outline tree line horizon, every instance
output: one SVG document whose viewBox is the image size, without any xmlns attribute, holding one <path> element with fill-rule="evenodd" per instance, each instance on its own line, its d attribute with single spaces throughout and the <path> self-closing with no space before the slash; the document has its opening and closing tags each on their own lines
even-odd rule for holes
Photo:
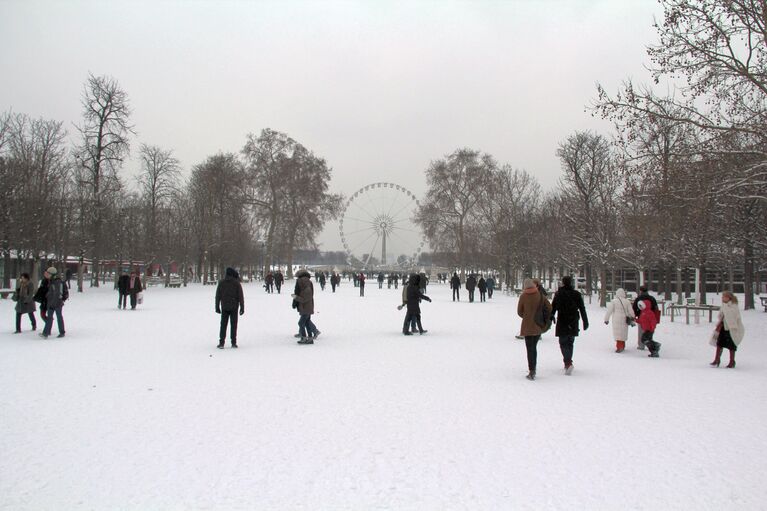
<svg viewBox="0 0 767 511">
<path fill-rule="evenodd" d="M 653 84 L 636 84 L 628 79 L 614 92 L 597 83 L 594 99 L 585 107 L 590 114 L 610 121 L 614 129 L 609 135 L 577 130 L 557 145 L 562 174 L 555 188 L 544 191 L 534 175 L 474 148 L 460 148 L 431 162 L 425 171 L 427 190 L 414 219 L 441 262 L 456 269 L 493 268 L 506 278 L 575 272 L 585 275 L 588 293 L 598 281 L 602 305 L 616 271 L 628 265 L 643 276 L 652 269 L 662 274 L 664 293 L 682 295 L 682 274 L 689 268 L 701 269 L 703 291 L 707 269 L 742 273 L 746 308 L 754 307 L 754 286 L 767 266 L 767 33 L 763 3 L 716 0 L 660 0 L 665 15 L 655 23 L 658 40 L 647 48 Z M 31 263 L 48 255 L 89 257 L 98 276 L 100 260 L 144 260 L 147 264 L 176 262 L 206 272 L 222 274 L 223 266 L 283 263 L 291 272 L 295 251 L 317 249 L 316 238 L 327 221 L 338 218 L 345 198 L 330 191 L 332 170 L 327 161 L 286 134 L 267 128 L 247 135 L 239 153 L 219 152 L 194 165 L 186 180 L 172 150 L 143 142 L 138 148 L 140 173 L 133 183 L 120 174 L 134 133 L 129 97 L 113 77 L 88 74 L 81 99 L 82 117 L 70 146 L 63 123 L 7 111 L 0 115 L 0 250 L 8 266 L 12 251 Z"/>
</svg>

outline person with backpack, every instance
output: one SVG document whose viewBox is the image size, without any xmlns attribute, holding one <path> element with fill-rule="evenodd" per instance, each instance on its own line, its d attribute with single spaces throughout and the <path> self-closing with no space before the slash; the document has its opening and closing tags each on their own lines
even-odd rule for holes
<svg viewBox="0 0 767 511">
<path fill-rule="evenodd" d="M 556 319 L 556 328 L 555 333 L 559 340 L 566 375 L 571 375 L 573 370 L 573 356 L 575 337 L 579 336 L 579 318 L 582 322 L 584 331 L 588 329 L 589 325 L 582 294 L 574 288 L 571 276 L 564 276 L 562 280 L 562 286 L 557 291 L 552 302 L 552 320 Z"/>
<path fill-rule="evenodd" d="M 529 380 L 535 380 L 537 364 L 537 345 L 543 331 L 541 326 L 536 319 L 541 313 L 550 315 L 550 305 L 538 288 L 532 279 L 526 278 L 523 282 L 523 291 L 519 298 L 517 312 L 522 321 L 520 328 L 520 336 L 524 337 L 526 349 L 528 365 L 528 373 L 526 377 Z"/>
<path fill-rule="evenodd" d="M 238 310 L 240 315 L 244 315 L 244 300 L 243 291 L 238 274 L 233 268 L 229 267 L 225 271 L 225 278 L 218 283 L 215 298 L 215 312 L 221 315 L 218 349 L 224 349 L 227 327 L 230 322 L 230 339 L 232 348 L 238 348 L 237 339 Z"/>
<path fill-rule="evenodd" d="M 51 266 L 44 272 L 44 276 L 49 282 L 45 298 L 46 315 L 44 328 L 40 336 L 45 339 L 51 335 L 54 313 L 57 320 L 58 338 L 65 338 L 65 328 L 62 308 L 69 295 L 67 286 L 61 279 L 56 268 Z"/>
</svg>

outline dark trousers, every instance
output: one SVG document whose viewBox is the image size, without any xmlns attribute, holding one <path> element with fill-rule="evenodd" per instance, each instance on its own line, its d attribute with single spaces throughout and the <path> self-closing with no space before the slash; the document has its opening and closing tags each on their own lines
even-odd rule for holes
<svg viewBox="0 0 767 511">
<path fill-rule="evenodd" d="M 405 317 L 403 325 L 403 333 L 409 332 L 409 329 L 415 330 L 416 325 L 419 332 L 423 332 L 423 328 L 421 322 L 421 317 L 420 313 L 416 312 L 408 312 Z"/>
<path fill-rule="evenodd" d="M 480 291 L 480 300 L 481 302 L 485 302 L 486 300 L 486 292 Z"/>
<path fill-rule="evenodd" d="M 660 347 L 660 343 L 654 341 L 653 338 L 654 332 L 648 331 L 643 331 L 642 336 L 642 342 L 648 349 L 652 353 L 656 353 Z"/>
<path fill-rule="evenodd" d="M 535 336 L 525 336 L 525 342 L 527 354 L 528 366 L 529 371 L 534 373 L 536 371 L 537 361 L 537 344 L 540 339 L 540 335 Z"/>
<path fill-rule="evenodd" d="M 131 309 L 135 309 L 137 304 L 137 293 L 130 293 L 130 301 Z"/>
<path fill-rule="evenodd" d="M 120 292 L 118 295 L 118 308 L 122 308 L 125 309 L 126 307 L 127 299 L 128 295 Z"/>
<path fill-rule="evenodd" d="M 229 322 L 231 322 L 230 335 L 231 342 L 235 343 L 237 339 L 238 310 L 222 310 L 221 315 L 219 342 L 223 344 L 226 338 L 227 326 Z"/>
<path fill-rule="evenodd" d="M 51 334 L 53 319 L 55 314 L 57 321 L 57 327 L 60 334 L 65 334 L 65 329 L 64 322 L 62 312 L 62 306 L 57 306 L 59 307 L 53 308 L 48 307 L 46 316 L 45 321 L 45 325 L 43 330 L 43 334 L 47 336 Z"/>
<path fill-rule="evenodd" d="M 282 293 L 281 292 L 282 283 L 275 283 L 275 286 L 278 294 Z"/>
<path fill-rule="evenodd" d="M 298 324 L 299 328 L 299 334 L 303 337 L 310 337 L 315 335 L 317 331 L 316 325 L 311 321 L 311 314 L 301 314 Z"/>
<path fill-rule="evenodd" d="M 490 288 L 489 287 L 487 291 L 488 293 L 488 298 L 492 299 L 494 289 Z"/>
<path fill-rule="evenodd" d="M 473 302 L 474 300 L 474 290 L 468 290 L 469 302 Z"/>
<path fill-rule="evenodd" d="M 364 296 L 364 289 L 365 287 L 364 282 L 360 282 L 359 289 L 360 287 L 360 296 Z"/>
<path fill-rule="evenodd" d="M 563 361 L 566 367 L 572 366 L 572 359 L 574 347 L 575 336 L 560 336 L 559 341 L 561 352 L 563 357 Z"/>
<path fill-rule="evenodd" d="M 25 313 L 16 313 L 16 330 L 17 332 L 21 331 L 21 319 L 24 314 Z M 31 312 L 27 313 L 30 319 L 33 331 L 34 330 L 36 330 L 36 320 L 34 312 Z"/>
<path fill-rule="evenodd" d="M 453 301 L 457 301 L 456 300 L 460 301 L 459 290 L 454 288 L 453 290 L 452 297 Z"/>
<path fill-rule="evenodd" d="M 336 285 L 335 283 L 331 283 L 332 291 L 334 294 L 336 289 Z"/>
</svg>

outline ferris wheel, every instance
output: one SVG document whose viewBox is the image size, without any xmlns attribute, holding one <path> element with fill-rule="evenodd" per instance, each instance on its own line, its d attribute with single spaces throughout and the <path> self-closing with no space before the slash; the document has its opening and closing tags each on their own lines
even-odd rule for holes
<svg viewBox="0 0 767 511">
<path fill-rule="evenodd" d="M 420 204 L 416 197 L 404 187 L 391 183 L 372 183 L 358 190 L 347 201 L 339 223 L 339 233 L 349 264 L 356 265 L 361 264 L 366 267 L 376 265 L 409 267 L 416 263 L 424 245 L 424 237 L 412 220 Z"/>
</svg>

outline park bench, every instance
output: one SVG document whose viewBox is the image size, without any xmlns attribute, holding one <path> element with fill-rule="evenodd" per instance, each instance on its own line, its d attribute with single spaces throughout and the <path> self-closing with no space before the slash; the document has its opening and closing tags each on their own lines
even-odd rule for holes
<svg viewBox="0 0 767 511">
<path fill-rule="evenodd" d="M 175 288 L 180 288 L 183 282 L 182 279 L 178 278 L 171 278 L 167 284 L 165 285 L 166 287 Z"/>
<path fill-rule="evenodd" d="M 767 312 L 767 297 L 760 297 L 761 304 L 763 307 L 765 312 Z"/>
<path fill-rule="evenodd" d="M 10 295 L 15 291 L 12 289 L 0 289 L 0 298 L 5 299 L 7 299 L 9 295 Z"/>
<path fill-rule="evenodd" d="M 146 286 L 149 287 L 153 287 L 161 285 L 164 281 L 162 277 L 152 276 L 154 277 L 148 277 L 146 280 Z"/>
<path fill-rule="evenodd" d="M 217 281 L 215 280 L 209 280 L 205 282 L 204 281 L 204 285 L 216 285 L 217 283 Z"/>
<path fill-rule="evenodd" d="M 721 310 L 719 306 L 709 305 L 697 305 L 691 304 L 682 305 L 672 304 L 669 308 L 672 323 L 674 320 L 675 312 L 679 310 L 678 314 L 681 314 L 681 310 L 685 311 L 686 322 L 689 326 L 690 320 L 690 311 L 709 311 L 709 323 L 713 322 L 713 312 Z"/>
</svg>

